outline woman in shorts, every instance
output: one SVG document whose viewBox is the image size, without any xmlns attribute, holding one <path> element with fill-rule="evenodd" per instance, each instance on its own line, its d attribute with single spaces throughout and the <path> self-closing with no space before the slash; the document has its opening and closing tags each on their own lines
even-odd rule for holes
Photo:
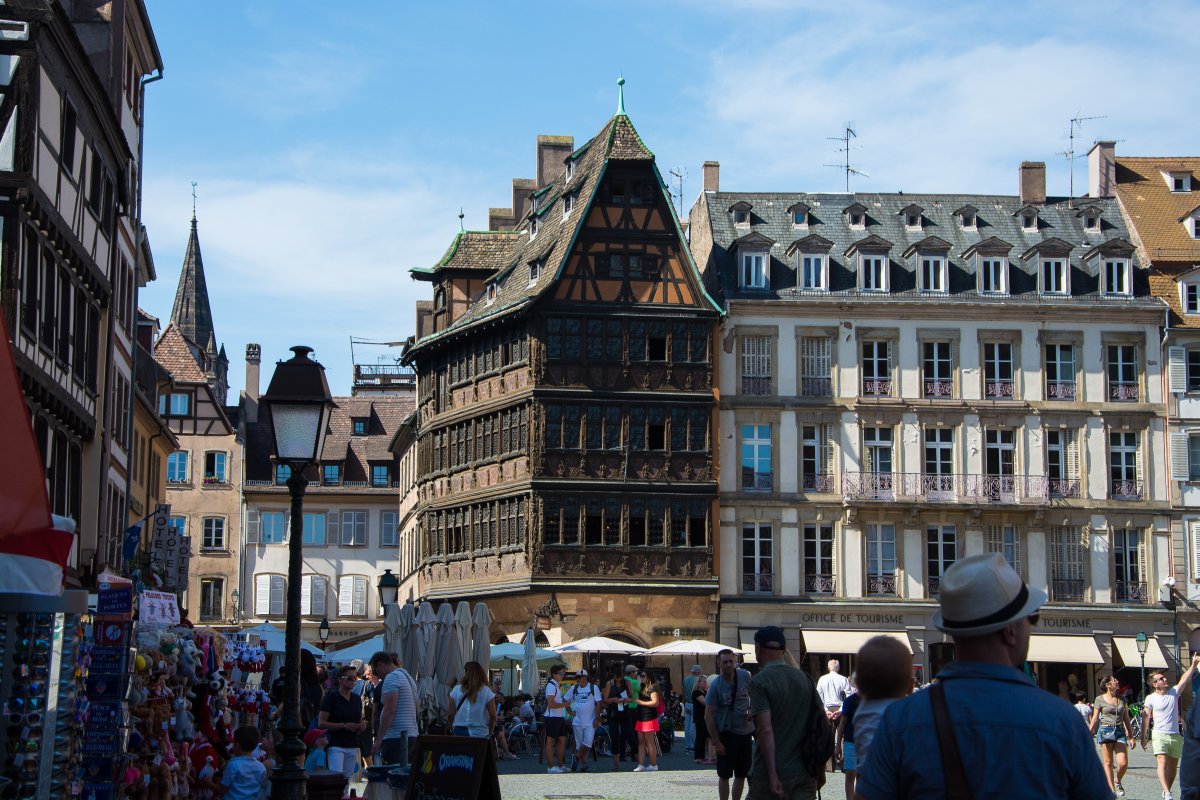
<svg viewBox="0 0 1200 800">
<path fill-rule="evenodd" d="M 658 771 L 657 760 L 657 745 L 656 738 L 659 730 L 658 711 L 660 693 L 652 675 L 644 670 L 638 673 L 640 688 L 636 700 L 636 720 L 635 729 L 639 740 L 638 765 L 633 772 Z"/>
<path fill-rule="evenodd" d="M 1125 797 L 1122 779 L 1128 767 L 1127 744 L 1133 737 L 1131 722 L 1126 702 L 1118 693 L 1118 682 L 1114 676 L 1103 676 L 1098 684 L 1104 692 L 1094 699 L 1090 727 L 1101 749 L 1101 757 L 1110 787 L 1117 797 Z M 1114 763 L 1116 771 L 1114 778 Z"/>
</svg>

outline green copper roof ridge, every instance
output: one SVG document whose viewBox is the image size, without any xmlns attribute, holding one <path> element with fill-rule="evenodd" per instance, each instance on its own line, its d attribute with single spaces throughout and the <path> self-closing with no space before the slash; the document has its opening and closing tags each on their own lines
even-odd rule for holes
<svg viewBox="0 0 1200 800">
<path fill-rule="evenodd" d="M 623 88 L 625 83 L 625 80 L 622 75 L 617 81 L 618 89 L 618 105 L 616 113 L 617 116 L 626 116 L 624 104 Z"/>
<path fill-rule="evenodd" d="M 447 253 L 435 265 L 434 269 L 444 266 L 456 255 L 465 231 L 461 231 L 456 234 L 453 242 Z"/>
</svg>

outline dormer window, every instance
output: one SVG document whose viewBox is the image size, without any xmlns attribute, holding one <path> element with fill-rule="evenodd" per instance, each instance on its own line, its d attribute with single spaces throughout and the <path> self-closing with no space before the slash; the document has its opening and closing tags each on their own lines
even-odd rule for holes
<svg viewBox="0 0 1200 800">
<path fill-rule="evenodd" d="M 1124 259 L 1103 259 L 1104 295 L 1109 296 L 1132 296 L 1132 268 L 1131 261 Z"/>
<path fill-rule="evenodd" d="M 1084 215 L 1084 227 L 1088 230 L 1098 230 L 1100 227 L 1100 218 L 1098 214 L 1092 213 L 1088 213 Z"/>
<path fill-rule="evenodd" d="M 976 228 L 976 216 L 974 212 L 969 212 L 961 215 L 960 218 L 960 223 L 963 230 L 970 230 Z"/>
<path fill-rule="evenodd" d="M 842 210 L 845 215 L 849 226 L 853 230 L 861 230 L 865 229 L 867 208 L 860 203 L 855 202 Z"/>
<path fill-rule="evenodd" d="M 1182 283 L 1180 287 L 1181 291 L 1181 302 L 1183 310 L 1185 314 L 1194 315 L 1200 314 L 1200 281 L 1196 282 L 1192 282 Z"/>
<path fill-rule="evenodd" d="M 440 311 L 444 311 L 446 307 L 446 293 L 444 289 L 439 289 L 435 294 L 434 305 L 435 303 L 435 310 Z"/>
<path fill-rule="evenodd" d="M 751 204 L 744 201 L 740 201 L 733 204 L 728 210 L 732 217 L 733 222 L 736 227 L 749 227 L 751 224 Z"/>
<path fill-rule="evenodd" d="M 1022 230 L 1026 232 L 1037 232 L 1037 222 L 1038 218 L 1035 212 L 1029 211 L 1021 213 L 1021 220 Z"/>
<path fill-rule="evenodd" d="M 532 285 L 539 279 L 544 265 L 544 259 L 539 259 L 529 263 L 529 284 Z"/>
<path fill-rule="evenodd" d="M 574 177 L 576 169 L 576 162 L 574 158 L 568 158 L 565 164 L 564 179 L 565 181 L 569 181 Z"/>
<path fill-rule="evenodd" d="M 575 202 L 575 196 L 573 192 L 571 193 L 567 193 L 562 196 L 563 219 L 569 217 L 573 210 Z"/>
<path fill-rule="evenodd" d="M 946 258 L 939 256 L 927 256 L 920 257 L 920 277 L 921 283 L 920 290 L 924 292 L 943 293 L 948 292 L 948 266 Z"/>
<path fill-rule="evenodd" d="M 368 434 L 368 418 L 356 417 L 351 419 L 352 425 L 352 434 L 356 436 L 364 436 Z"/>
<path fill-rule="evenodd" d="M 904 221 L 905 228 L 910 231 L 919 231 L 922 227 L 922 217 L 923 209 L 915 204 L 911 204 L 898 212 Z"/>
<path fill-rule="evenodd" d="M 798 288 L 813 291 L 825 291 L 828 287 L 828 258 L 823 254 L 802 254 L 800 258 L 801 265 Z"/>
<path fill-rule="evenodd" d="M 1200 239 L 1200 216 L 1195 217 L 1191 220 L 1192 224 L 1192 234 L 1194 239 Z"/>
<path fill-rule="evenodd" d="M 888 280 L 887 259 L 886 255 L 868 254 L 860 254 L 860 287 L 863 291 L 884 292 L 888 291 Z"/>
<path fill-rule="evenodd" d="M 1186 193 L 1192 191 L 1193 178 L 1190 172 L 1164 172 L 1163 175 L 1171 192 L 1176 193 Z"/>
<path fill-rule="evenodd" d="M 1047 295 L 1064 295 L 1069 294 L 1069 278 L 1068 267 L 1069 263 L 1066 259 L 1059 257 L 1041 257 L 1039 273 L 1041 285 L 1041 293 Z"/>
<path fill-rule="evenodd" d="M 788 212 L 794 229 L 804 229 L 808 227 L 810 207 L 804 203 L 797 203 L 788 208 Z"/>
<path fill-rule="evenodd" d="M 531 218 L 529 227 L 530 235 L 530 239 L 535 238 L 538 232 L 539 226 L 539 221 L 536 216 Z"/>
<path fill-rule="evenodd" d="M 979 291 L 984 294 L 1004 295 L 1008 294 L 1007 279 L 1007 258 L 1000 256 L 990 256 L 980 255 L 978 268 L 979 274 Z"/>
<path fill-rule="evenodd" d="M 758 289 L 769 289 L 769 257 L 767 253 L 761 252 L 742 252 L 741 257 L 740 282 L 741 288 Z"/>
<path fill-rule="evenodd" d="M 495 300 L 497 295 L 497 287 L 495 283 L 487 285 L 486 296 L 486 301 L 488 305 L 492 304 Z"/>
</svg>

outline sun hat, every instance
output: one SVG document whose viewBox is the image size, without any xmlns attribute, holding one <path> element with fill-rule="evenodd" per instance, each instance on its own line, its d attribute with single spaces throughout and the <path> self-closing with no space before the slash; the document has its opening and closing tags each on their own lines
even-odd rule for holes
<svg viewBox="0 0 1200 800">
<path fill-rule="evenodd" d="M 945 633 L 958 637 L 980 636 L 997 631 L 1016 621 L 1034 614 L 1048 599 L 1046 592 L 1036 589 L 1030 590 L 999 552 L 967 557 L 953 564 L 945 573 L 941 580 L 939 609 L 934 613 L 932 620 L 934 626 Z"/>
<path fill-rule="evenodd" d="M 703 670 L 699 664 L 696 664 L 691 667 L 690 673 L 694 674 L 698 674 Z"/>
<path fill-rule="evenodd" d="M 632 672 L 635 673 L 638 671 L 638 667 L 634 664 L 630 664 L 625 667 L 625 674 L 628 674 Z"/>
<path fill-rule="evenodd" d="M 327 735 L 327 730 L 316 728 L 315 729 L 311 729 L 306 732 L 303 739 L 305 746 L 310 748 L 314 746 L 317 740 Z"/>
<path fill-rule="evenodd" d="M 586 669 L 582 669 L 577 670 L 576 675 L 578 676 L 587 677 L 588 673 Z"/>
</svg>

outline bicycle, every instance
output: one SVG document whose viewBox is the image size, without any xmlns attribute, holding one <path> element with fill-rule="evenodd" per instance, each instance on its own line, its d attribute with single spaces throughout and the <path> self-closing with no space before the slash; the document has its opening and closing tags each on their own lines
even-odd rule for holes
<svg viewBox="0 0 1200 800">
<path fill-rule="evenodd" d="M 1145 720 L 1143 713 L 1143 704 L 1139 703 L 1133 703 L 1128 706 L 1128 712 L 1130 716 L 1131 727 L 1134 741 L 1129 742 L 1129 746 L 1132 747 L 1135 741 L 1140 741 Z"/>
<path fill-rule="evenodd" d="M 532 748 L 537 747 L 538 736 L 528 723 L 517 721 L 511 724 L 506 731 L 507 741 L 511 752 L 530 752 Z"/>
</svg>

